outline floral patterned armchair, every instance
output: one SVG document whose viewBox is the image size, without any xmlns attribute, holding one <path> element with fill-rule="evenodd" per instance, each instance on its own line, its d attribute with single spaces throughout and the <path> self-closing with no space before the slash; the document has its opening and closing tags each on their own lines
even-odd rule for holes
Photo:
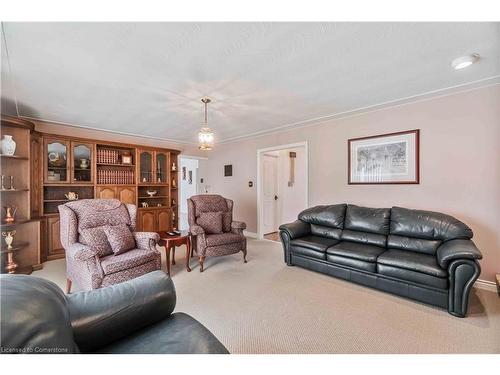
<svg viewBox="0 0 500 375">
<path fill-rule="evenodd" d="M 247 228 L 245 223 L 232 220 L 233 200 L 226 199 L 219 195 L 206 195 L 196 195 L 187 199 L 189 229 L 190 233 L 193 237 L 193 246 L 199 258 L 200 266 L 200 272 L 203 272 L 204 261 L 206 257 L 213 256 L 223 256 L 243 252 L 244 261 L 246 264 L 247 247 L 247 243 L 242 231 Z"/>
<path fill-rule="evenodd" d="M 159 239 L 158 233 L 142 232 L 135 232 L 137 206 L 129 204 L 126 205 L 115 199 L 83 199 L 64 204 L 59 206 L 60 220 L 60 238 L 66 254 L 67 276 L 67 293 L 69 293 L 73 284 L 80 290 L 92 290 L 126 281 L 161 268 L 161 254 L 155 247 Z M 103 228 L 107 226 L 114 226 L 126 224 L 134 236 L 136 248 L 114 255 Z"/>
</svg>

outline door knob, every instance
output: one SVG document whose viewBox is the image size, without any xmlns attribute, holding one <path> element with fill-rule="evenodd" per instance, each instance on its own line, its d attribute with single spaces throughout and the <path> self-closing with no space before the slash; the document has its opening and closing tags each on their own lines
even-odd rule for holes
<svg viewBox="0 0 500 375">
<path fill-rule="evenodd" d="M 274 197 L 274 200 L 278 200 L 278 196 L 276 194 Z"/>
</svg>

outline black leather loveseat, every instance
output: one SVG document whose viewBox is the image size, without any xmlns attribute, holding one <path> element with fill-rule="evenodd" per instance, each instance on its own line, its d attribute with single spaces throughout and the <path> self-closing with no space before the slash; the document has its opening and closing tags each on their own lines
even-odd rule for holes
<svg viewBox="0 0 500 375">
<path fill-rule="evenodd" d="M 162 271 L 155 271 L 129 281 L 104 288 L 66 295 L 54 283 L 37 277 L 21 275 L 0 275 L 1 305 L 1 345 L 2 353 L 58 353 L 169 354 L 228 354 L 227 350 L 211 332 L 195 319 L 183 313 L 172 313 L 176 303 L 176 295 L 174 286 L 170 278 Z"/>
<path fill-rule="evenodd" d="M 343 204 L 312 207 L 300 213 L 296 222 L 280 225 L 280 235 L 284 249 L 285 262 L 289 265 L 297 265 L 344 279 L 447 309 L 450 314 L 460 317 L 466 316 L 470 289 L 481 272 L 478 260 L 483 257 L 471 240 L 473 233 L 469 227 L 451 216 L 435 212 L 402 208 L 369 208 Z"/>
</svg>

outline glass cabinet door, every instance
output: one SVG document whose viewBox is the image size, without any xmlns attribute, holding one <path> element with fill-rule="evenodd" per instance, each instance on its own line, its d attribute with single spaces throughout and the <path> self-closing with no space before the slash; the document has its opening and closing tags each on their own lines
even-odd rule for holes
<svg viewBox="0 0 500 375">
<path fill-rule="evenodd" d="M 156 178 L 155 182 L 158 183 L 168 183 L 168 156 L 166 153 L 158 152 L 156 154 Z"/>
<path fill-rule="evenodd" d="M 139 153 L 139 183 L 153 183 L 153 151 L 140 150 Z"/>
<path fill-rule="evenodd" d="M 44 179 L 45 183 L 69 183 L 69 163 L 68 159 L 69 141 L 53 139 L 46 139 L 44 142 L 44 152 L 45 164 Z"/>
<path fill-rule="evenodd" d="M 92 165 L 93 153 L 93 145 L 88 143 L 72 142 L 72 157 L 73 161 L 72 168 L 72 182 L 77 183 L 92 183 L 93 181 Z"/>
</svg>

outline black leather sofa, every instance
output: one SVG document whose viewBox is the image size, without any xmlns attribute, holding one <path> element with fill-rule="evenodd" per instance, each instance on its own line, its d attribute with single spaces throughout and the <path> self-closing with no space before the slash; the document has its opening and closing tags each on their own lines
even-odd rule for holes
<svg viewBox="0 0 500 375">
<path fill-rule="evenodd" d="M 284 249 L 285 264 L 300 266 L 446 309 L 454 316 L 466 317 L 469 293 L 480 272 L 480 266 L 478 262 L 482 255 L 471 240 L 473 233 L 468 226 L 451 216 L 435 212 L 394 207 L 390 208 L 369 208 L 343 204 L 312 207 L 300 213 L 296 222 L 280 225 L 280 235 Z"/>
<path fill-rule="evenodd" d="M 132 280 L 112 286 L 96 290 L 65 295 L 54 283 L 37 277 L 21 275 L 0 275 L 1 305 L 1 343 L 2 353 L 84 353 L 145 354 L 228 354 L 227 350 L 212 333 L 200 323 L 188 315 L 181 313 L 172 313 L 176 303 L 176 295 L 173 283 L 163 271 L 155 271 Z"/>
</svg>

